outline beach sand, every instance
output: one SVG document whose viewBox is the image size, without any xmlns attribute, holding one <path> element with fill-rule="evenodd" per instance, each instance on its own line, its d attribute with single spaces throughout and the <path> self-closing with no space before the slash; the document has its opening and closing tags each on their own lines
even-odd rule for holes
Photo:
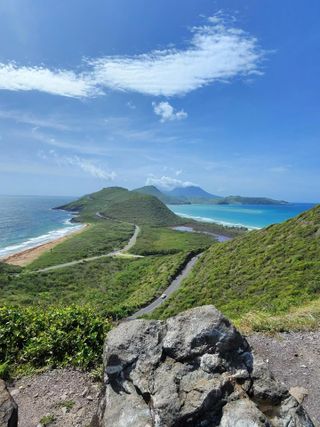
<svg viewBox="0 0 320 427">
<path fill-rule="evenodd" d="M 83 228 L 75 230 L 75 231 L 67 235 L 50 242 L 16 253 L 0 259 L 0 261 L 5 263 L 19 266 L 23 267 L 30 263 L 36 259 L 42 254 L 47 251 L 53 248 L 57 245 L 63 242 L 73 236 L 82 232 L 88 228 L 89 224 L 85 224 Z"/>
</svg>

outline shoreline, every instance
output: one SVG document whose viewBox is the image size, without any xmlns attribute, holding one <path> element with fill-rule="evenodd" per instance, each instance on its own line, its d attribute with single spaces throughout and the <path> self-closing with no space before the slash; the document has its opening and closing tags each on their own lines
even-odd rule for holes
<svg viewBox="0 0 320 427">
<path fill-rule="evenodd" d="M 174 212 L 177 216 L 179 216 L 184 219 L 192 219 L 199 222 L 203 222 L 215 224 L 223 226 L 228 228 L 240 228 L 238 229 L 245 228 L 249 230 L 249 231 L 262 229 L 264 227 L 250 226 L 239 223 L 235 223 L 219 220 L 206 217 L 197 216 L 185 214 Z"/>
<path fill-rule="evenodd" d="M 63 236 L 48 242 L 40 244 L 36 246 L 16 252 L 6 256 L 0 257 L 0 261 L 5 263 L 18 266 L 23 267 L 27 265 L 36 259 L 45 252 L 53 248 L 59 244 L 63 242 L 69 238 L 77 234 L 81 233 L 88 228 L 91 224 L 83 224 L 83 227 L 78 228 Z"/>
</svg>

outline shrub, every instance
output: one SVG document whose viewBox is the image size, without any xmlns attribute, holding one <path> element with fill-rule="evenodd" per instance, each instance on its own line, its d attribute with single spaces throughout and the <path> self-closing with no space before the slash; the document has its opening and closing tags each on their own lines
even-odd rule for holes
<svg viewBox="0 0 320 427">
<path fill-rule="evenodd" d="M 45 310 L 33 308 L 20 308 L 0 307 L 0 363 L 18 365 L 26 365 L 36 368 L 72 365 L 84 369 L 93 367 L 100 363 L 105 335 L 111 326 L 111 322 L 95 313 L 91 308 L 73 306 L 65 308 L 56 308 L 50 307 Z"/>
</svg>

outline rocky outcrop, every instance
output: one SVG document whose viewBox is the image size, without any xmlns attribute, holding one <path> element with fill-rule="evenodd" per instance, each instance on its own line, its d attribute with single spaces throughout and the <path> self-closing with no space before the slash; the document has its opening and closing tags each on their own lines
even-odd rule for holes
<svg viewBox="0 0 320 427">
<path fill-rule="evenodd" d="M 18 410 L 17 406 L 7 389 L 4 381 L 0 379 L 0 427 L 17 427 L 18 423 Z"/>
<path fill-rule="evenodd" d="M 247 342 L 225 317 L 212 306 L 204 306 L 187 311 L 165 321 L 155 321 L 139 320 L 124 322 L 110 332 L 106 341 L 104 355 L 105 377 L 105 388 L 94 424 L 103 427 L 215 427 L 256 427 L 260 426 L 291 427 L 309 427 L 314 426 L 303 408 L 298 402 L 280 383 L 276 382 L 263 362 L 254 356 Z"/>
</svg>

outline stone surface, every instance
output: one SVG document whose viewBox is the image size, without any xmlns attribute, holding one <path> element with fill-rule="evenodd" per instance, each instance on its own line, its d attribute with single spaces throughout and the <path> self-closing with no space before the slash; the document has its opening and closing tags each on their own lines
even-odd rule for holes
<svg viewBox="0 0 320 427">
<path fill-rule="evenodd" d="M 16 404 L 7 389 L 4 381 L 0 379 L 0 427 L 17 427 L 18 419 L 18 409 Z"/>
<path fill-rule="evenodd" d="M 222 314 L 212 306 L 204 306 L 187 311 L 165 321 L 137 320 L 123 323 L 109 333 L 105 345 L 104 356 L 105 376 L 104 381 L 105 389 L 100 400 L 98 412 L 93 422 L 94 426 L 111 427 L 230 427 L 270 426 L 279 427 L 309 427 L 314 426 L 300 403 L 279 383 L 275 381 L 264 362 L 254 356 L 247 342 Z"/>
</svg>

